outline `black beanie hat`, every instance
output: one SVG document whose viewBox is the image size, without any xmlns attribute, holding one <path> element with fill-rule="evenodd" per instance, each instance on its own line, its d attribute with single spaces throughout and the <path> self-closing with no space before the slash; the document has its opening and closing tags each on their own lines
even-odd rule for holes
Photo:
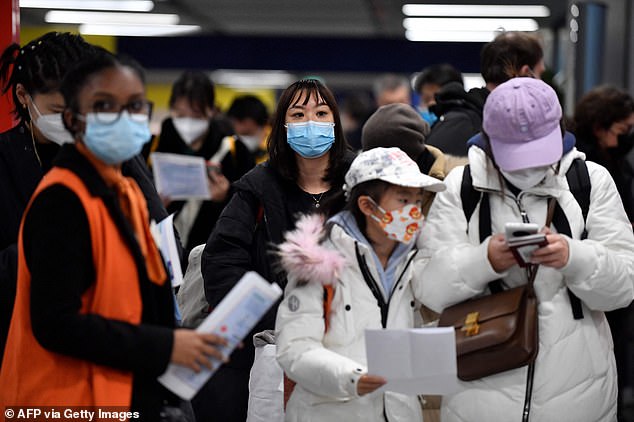
<svg viewBox="0 0 634 422">
<path fill-rule="evenodd" d="M 395 103 L 382 106 L 371 115 L 363 126 L 361 139 L 362 147 L 364 151 L 377 147 L 397 147 L 404 151 L 412 160 L 417 160 L 420 154 L 425 150 L 425 146 L 424 142 L 430 130 L 429 126 L 412 106 L 400 103 Z"/>
</svg>

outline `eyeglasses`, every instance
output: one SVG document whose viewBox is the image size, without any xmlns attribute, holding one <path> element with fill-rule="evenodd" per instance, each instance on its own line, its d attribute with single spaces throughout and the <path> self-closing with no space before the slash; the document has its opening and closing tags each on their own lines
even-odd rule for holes
<svg viewBox="0 0 634 422">
<path fill-rule="evenodd" d="M 153 106 L 152 102 L 144 100 L 136 100 L 117 108 L 118 105 L 106 100 L 95 101 L 92 107 L 92 111 L 96 121 L 103 124 L 113 124 L 119 120 L 123 111 L 127 111 L 131 120 L 139 122 L 147 122 L 151 117 Z M 79 116 L 84 121 L 83 116 Z"/>
</svg>

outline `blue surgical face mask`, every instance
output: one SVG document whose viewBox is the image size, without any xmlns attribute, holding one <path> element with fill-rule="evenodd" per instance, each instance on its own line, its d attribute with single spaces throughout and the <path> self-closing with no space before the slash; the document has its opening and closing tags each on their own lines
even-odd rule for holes
<svg viewBox="0 0 634 422">
<path fill-rule="evenodd" d="M 418 111 L 422 118 L 428 123 L 430 127 L 438 120 L 438 117 L 426 107 L 418 107 Z"/>
<path fill-rule="evenodd" d="M 86 124 L 86 128 L 83 137 L 83 141 L 88 149 L 100 160 L 110 165 L 119 164 L 132 158 L 141 152 L 143 145 L 149 141 L 151 137 L 151 133 L 149 127 L 149 116 L 142 120 L 138 114 L 132 119 L 127 111 L 122 112 L 118 120 L 112 123 L 105 123 L 98 121 L 94 113 L 87 113 L 85 118 Z"/>
<path fill-rule="evenodd" d="M 287 141 L 292 149 L 304 158 L 316 158 L 322 156 L 330 149 L 333 144 L 335 139 L 334 130 L 334 123 L 328 122 L 324 122 L 306 121 L 308 122 L 290 123 L 286 124 L 287 130 Z"/>
</svg>

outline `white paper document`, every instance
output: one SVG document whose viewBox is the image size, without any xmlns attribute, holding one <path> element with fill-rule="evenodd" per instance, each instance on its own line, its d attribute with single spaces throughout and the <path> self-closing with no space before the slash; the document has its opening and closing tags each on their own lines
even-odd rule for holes
<svg viewBox="0 0 634 422">
<path fill-rule="evenodd" d="M 225 356 L 229 356 L 238 343 L 251 331 L 256 324 L 282 294 L 282 290 L 277 284 L 268 282 L 255 272 L 247 272 L 207 318 L 200 325 L 195 331 L 215 334 L 226 338 L 228 345 L 219 348 Z M 214 369 L 210 370 L 204 368 L 198 373 L 180 365 L 170 364 L 165 373 L 158 378 L 162 384 L 185 400 L 190 400 L 215 372 L 223 362 L 210 358 Z"/>
<path fill-rule="evenodd" d="M 176 287 L 181 285 L 183 281 L 183 276 L 180 259 L 175 237 L 173 224 L 174 214 L 172 214 L 162 220 L 158 224 L 152 221 L 150 229 L 156 244 L 159 249 L 168 269 L 172 287 Z"/>
<path fill-rule="evenodd" d="M 166 153 L 152 152 L 150 156 L 152 163 L 152 168 L 156 190 L 162 196 L 174 200 L 179 200 L 196 198 L 201 199 L 210 199 L 211 195 L 209 189 L 207 179 L 207 168 L 206 163 L 203 157 Z"/>
<path fill-rule="evenodd" d="M 457 366 L 454 327 L 440 327 L 436 328 L 369 330 L 365 332 L 368 373 L 384 377 L 389 382 L 381 389 L 410 395 L 427 394 L 441 395 L 454 393 L 460 389 L 457 376 Z"/>
</svg>

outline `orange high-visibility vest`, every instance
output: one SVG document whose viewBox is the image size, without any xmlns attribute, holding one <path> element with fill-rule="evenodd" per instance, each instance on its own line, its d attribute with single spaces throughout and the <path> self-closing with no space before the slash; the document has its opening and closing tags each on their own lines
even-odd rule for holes
<svg viewBox="0 0 634 422">
<path fill-rule="evenodd" d="M 132 392 L 132 372 L 120 370 L 50 351 L 42 347 L 34 336 L 31 323 L 30 304 L 31 275 L 24 256 L 23 241 L 23 220 L 20 229 L 18 243 L 18 274 L 16 300 L 0 375 L 0 410 L 7 406 L 117 406 L 130 407 Z M 72 190 L 79 198 L 84 208 L 89 223 L 95 279 L 91 286 L 82 296 L 81 314 L 97 314 L 105 318 L 114 319 L 136 324 L 141 322 L 142 304 L 137 267 L 128 246 L 111 217 L 106 206 L 99 197 L 92 196 L 88 189 L 76 174 L 66 169 L 55 167 L 44 176 L 27 206 L 26 214 L 36 196 L 49 186 L 60 184 Z"/>
</svg>

